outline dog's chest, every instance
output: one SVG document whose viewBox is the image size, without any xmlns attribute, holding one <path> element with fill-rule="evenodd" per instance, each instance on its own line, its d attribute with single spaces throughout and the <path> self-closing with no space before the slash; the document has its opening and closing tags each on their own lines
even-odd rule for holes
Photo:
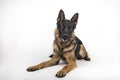
<svg viewBox="0 0 120 80">
<path fill-rule="evenodd" d="M 63 54 L 67 54 L 71 52 L 72 51 L 73 52 L 75 50 L 76 46 L 76 42 L 74 41 L 72 42 L 68 45 L 61 44 L 56 42 L 54 42 L 54 51 L 58 53 L 58 54 L 62 56 Z"/>
<path fill-rule="evenodd" d="M 58 53 L 67 53 L 73 50 L 76 46 L 76 44 L 74 43 L 72 43 L 66 46 L 67 45 L 61 45 L 60 43 L 56 43 L 55 41 L 54 46 L 54 51 Z"/>
</svg>

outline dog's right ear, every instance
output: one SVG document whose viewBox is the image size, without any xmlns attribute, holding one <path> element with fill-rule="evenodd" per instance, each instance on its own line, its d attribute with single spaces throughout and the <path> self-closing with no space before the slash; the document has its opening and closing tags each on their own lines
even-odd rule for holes
<svg viewBox="0 0 120 80">
<path fill-rule="evenodd" d="M 60 10 L 58 16 L 57 21 L 59 21 L 65 19 L 65 15 L 63 10 Z"/>
</svg>

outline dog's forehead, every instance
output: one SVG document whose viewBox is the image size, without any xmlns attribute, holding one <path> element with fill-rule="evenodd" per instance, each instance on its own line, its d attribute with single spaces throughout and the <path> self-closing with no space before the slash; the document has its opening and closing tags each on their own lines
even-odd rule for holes
<svg viewBox="0 0 120 80">
<path fill-rule="evenodd" d="M 65 24 L 66 23 L 70 24 L 72 22 L 69 20 L 65 20 Z"/>
<path fill-rule="evenodd" d="M 66 26 L 68 26 L 72 24 L 71 20 L 64 20 L 60 22 L 62 23 L 62 24 Z"/>
</svg>

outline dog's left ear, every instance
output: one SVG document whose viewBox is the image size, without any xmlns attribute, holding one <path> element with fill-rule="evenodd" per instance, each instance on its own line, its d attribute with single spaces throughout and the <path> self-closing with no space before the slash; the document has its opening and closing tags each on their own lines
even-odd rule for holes
<svg viewBox="0 0 120 80">
<path fill-rule="evenodd" d="M 71 21 L 73 21 L 76 25 L 77 23 L 77 22 L 79 14 L 77 12 L 76 15 L 75 13 L 71 19 Z"/>
</svg>

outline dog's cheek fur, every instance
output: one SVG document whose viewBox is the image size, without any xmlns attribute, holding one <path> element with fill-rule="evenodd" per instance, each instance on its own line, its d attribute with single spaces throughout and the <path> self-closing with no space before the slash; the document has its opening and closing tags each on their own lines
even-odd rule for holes
<svg viewBox="0 0 120 80">
<path fill-rule="evenodd" d="M 57 53 L 61 52 L 60 51 L 58 46 L 54 41 L 53 45 L 54 51 Z"/>
<path fill-rule="evenodd" d="M 59 32 L 57 27 L 55 30 L 55 37 L 56 41 L 61 42 L 61 41 L 60 37 Z"/>
</svg>

